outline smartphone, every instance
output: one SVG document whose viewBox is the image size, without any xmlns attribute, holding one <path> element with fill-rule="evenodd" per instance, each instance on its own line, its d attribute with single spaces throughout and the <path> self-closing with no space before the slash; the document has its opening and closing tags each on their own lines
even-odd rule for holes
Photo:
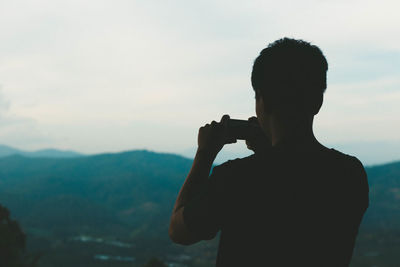
<svg viewBox="0 0 400 267">
<path fill-rule="evenodd" d="M 261 129 L 259 125 L 252 123 L 251 124 L 248 120 L 230 119 L 227 122 L 227 129 L 229 137 L 241 140 L 248 140 L 253 136 L 259 131 L 261 131 Z"/>
</svg>

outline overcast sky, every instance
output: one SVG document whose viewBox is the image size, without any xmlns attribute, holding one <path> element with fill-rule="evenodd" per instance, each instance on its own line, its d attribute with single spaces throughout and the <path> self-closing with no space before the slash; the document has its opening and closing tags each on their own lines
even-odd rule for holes
<svg viewBox="0 0 400 267">
<path fill-rule="evenodd" d="M 190 154 L 195 146 L 198 128 L 213 119 L 218 120 L 226 113 L 236 118 L 246 119 L 254 114 L 254 94 L 251 88 L 250 75 L 253 60 L 267 44 L 284 36 L 303 39 L 319 46 L 323 51 L 329 63 L 328 86 L 323 107 L 315 120 L 315 133 L 322 143 L 356 155 L 368 164 L 400 159 L 400 58 L 400 5 L 398 1 L 351 1 L 346 0 L 284 1 L 218 1 L 214 0 L 194 1 L 180 0 L 163 1 L 143 0 L 139 1 L 29 0 L 0 0 L 0 143 L 28 150 L 47 148 L 71 149 L 86 153 L 139 149 Z M 244 153 L 244 144 L 238 144 L 228 149 L 233 153 Z"/>
</svg>

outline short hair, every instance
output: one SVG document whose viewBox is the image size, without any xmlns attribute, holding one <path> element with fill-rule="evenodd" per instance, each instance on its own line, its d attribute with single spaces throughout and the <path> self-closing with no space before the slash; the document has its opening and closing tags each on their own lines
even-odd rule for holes
<svg viewBox="0 0 400 267">
<path fill-rule="evenodd" d="M 283 113 L 301 112 L 314 115 L 317 114 L 322 104 L 322 97 L 327 87 L 326 78 L 326 73 L 328 69 L 328 64 L 321 50 L 316 46 L 305 41 L 288 38 L 282 38 L 270 44 L 266 48 L 261 51 L 259 56 L 255 59 L 251 76 L 252 86 L 256 93 L 256 98 L 262 97 L 271 110 Z M 257 94 L 260 92 L 261 96 Z"/>
</svg>

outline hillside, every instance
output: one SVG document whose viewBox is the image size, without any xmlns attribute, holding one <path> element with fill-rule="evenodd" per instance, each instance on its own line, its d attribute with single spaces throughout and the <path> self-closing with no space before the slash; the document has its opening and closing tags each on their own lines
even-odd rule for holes
<svg viewBox="0 0 400 267">
<path fill-rule="evenodd" d="M 216 254 L 216 240 L 209 242 L 203 242 L 193 247 L 186 248 L 171 244 L 167 232 L 170 212 L 177 193 L 191 165 L 191 160 L 176 155 L 155 153 L 147 151 L 133 151 L 121 153 L 71 158 L 29 158 L 18 155 L 0 158 L 0 202 L 9 208 L 28 235 L 29 250 L 42 252 L 41 267 L 56 266 L 60 267 L 83 266 L 141 266 L 142 263 L 155 256 L 178 266 L 209 266 L 214 262 Z M 361 228 L 352 266 L 394 266 L 393 262 L 400 262 L 400 258 L 397 254 L 400 248 L 400 162 L 367 168 L 370 187 L 370 207 Z"/>
<path fill-rule="evenodd" d="M 27 157 L 53 158 L 70 158 L 84 156 L 78 152 L 65 150 L 51 149 L 45 149 L 34 151 L 26 151 L 18 149 L 4 145 L 0 145 L 0 158 L 15 155 L 19 155 Z"/>
<path fill-rule="evenodd" d="M 0 202 L 8 207 L 27 232 L 31 250 L 43 252 L 42 266 L 99 266 L 104 261 L 100 256 L 95 259 L 95 255 L 117 255 L 125 257 L 134 257 L 134 262 L 141 263 L 152 257 L 157 256 L 169 261 L 184 261 L 189 259 L 182 248 L 171 244 L 168 237 L 169 216 L 177 193 L 191 165 L 191 160 L 176 155 L 162 154 L 145 151 L 133 151 L 123 153 L 64 159 L 50 158 L 29 158 L 16 155 L 0 159 Z M 126 262 L 114 259 L 114 266 L 125 266 Z M 130 244 L 126 246 L 110 245 L 116 243 Z M 214 254 L 205 258 L 214 259 Z"/>
</svg>

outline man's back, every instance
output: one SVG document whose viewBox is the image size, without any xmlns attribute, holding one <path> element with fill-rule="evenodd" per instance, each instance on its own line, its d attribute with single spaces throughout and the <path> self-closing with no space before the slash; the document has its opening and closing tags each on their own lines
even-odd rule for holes
<svg viewBox="0 0 400 267">
<path fill-rule="evenodd" d="M 216 266 L 347 266 L 351 258 L 355 239 L 361 219 L 368 205 L 368 186 L 365 172 L 361 163 L 354 157 L 349 156 L 332 149 L 328 149 L 316 143 L 299 145 L 286 143 L 277 145 L 265 154 L 256 154 L 246 158 L 227 162 L 219 166 L 215 167 L 207 185 L 202 192 L 185 207 L 184 220 L 189 230 L 205 239 L 212 238 L 220 229 L 221 237 Z"/>
<path fill-rule="evenodd" d="M 229 115 L 224 115 L 219 123 L 215 121 L 200 127 L 198 135 L 198 148 L 190 171 L 177 197 L 171 218 L 169 234 L 174 243 L 189 245 L 213 237 L 221 230 L 220 246 L 216 266 L 348 266 L 350 260 L 361 219 L 368 205 L 368 185 L 365 171 L 358 159 L 324 147 L 318 143 L 313 131 L 313 120 L 322 107 L 327 81 L 328 62 L 320 49 L 306 41 L 287 38 L 282 38 L 270 44 L 262 50 L 254 62 L 251 75 L 251 81 L 255 96 L 256 121 L 262 132 L 256 133 L 253 127 L 247 127 L 251 133 L 245 137 L 248 148 L 256 152 L 254 156 L 225 163 L 215 168 L 209 178 L 211 166 L 217 155 L 226 144 L 234 143 L 240 136 L 230 135 Z"/>
</svg>

